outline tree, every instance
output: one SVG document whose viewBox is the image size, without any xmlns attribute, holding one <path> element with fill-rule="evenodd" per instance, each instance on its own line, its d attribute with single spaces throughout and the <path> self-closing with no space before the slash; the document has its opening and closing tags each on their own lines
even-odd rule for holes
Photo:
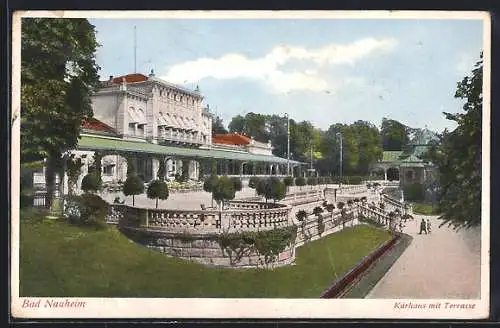
<svg viewBox="0 0 500 328">
<path fill-rule="evenodd" d="M 230 200 L 235 198 L 235 192 L 234 185 L 230 179 L 226 176 L 222 176 L 217 179 L 212 192 L 213 197 L 220 205 L 221 210 L 225 201 Z"/>
<path fill-rule="evenodd" d="M 242 189 L 242 183 L 241 179 L 236 177 L 232 177 L 231 180 L 231 181 L 233 184 L 235 191 L 241 191 Z"/>
<path fill-rule="evenodd" d="M 260 180 L 260 178 L 253 176 L 249 179 L 249 187 L 253 189 L 255 189 L 257 187 L 258 183 Z"/>
<path fill-rule="evenodd" d="M 154 180 L 150 182 L 150 183 L 147 190 L 147 197 L 151 199 L 156 199 L 156 208 L 158 208 L 158 199 L 160 199 L 164 200 L 168 199 L 169 195 L 168 185 L 164 181 L 158 180 Z"/>
<path fill-rule="evenodd" d="M 49 205 L 51 204 L 54 192 L 55 176 L 62 173 L 62 154 L 66 151 L 76 148 L 81 128 L 84 120 L 93 116 L 90 97 L 98 82 L 98 67 L 95 57 L 98 44 L 95 37 L 95 28 L 85 19 L 24 18 L 22 26 L 21 64 L 21 161 L 26 162 L 46 158 L 46 185 Z"/>
<path fill-rule="evenodd" d="M 318 181 L 316 177 L 309 177 L 307 180 L 307 184 L 311 186 L 311 189 L 314 185 L 315 187 L 318 183 Z"/>
<path fill-rule="evenodd" d="M 96 172 L 94 172 L 87 174 L 82 180 L 81 188 L 84 192 L 88 193 L 89 192 L 96 192 L 100 190 L 102 186 L 102 181 L 100 177 L 98 176 Z"/>
<path fill-rule="evenodd" d="M 212 134 L 227 134 L 228 132 L 223 123 L 223 119 L 218 116 L 214 116 L 216 117 L 212 120 Z"/>
<path fill-rule="evenodd" d="M 127 196 L 132 195 L 133 199 L 133 206 L 135 206 L 135 195 L 143 194 L 144 190 L 144 182 L 136 175 L 129 175 L 126 180 L 123 186 L 123 193 Z"/>
<path fill-rule="evenodd" d="M 304 220 L 307 216 L 307 212 L 304 210 L 299 210 L 296 214 L 296 219 L 301 222 L 304 221 Z"/>
<path fill-rule="evenodd" d="M 265 197 L 266 203 L 268 199 L 273 199 L 275 201 L 283 199 L 286 195 L 286 188 L 284 184 L 276 177 L 272 177 L 267 179 L 261 179 L 258 184 L 256 190 L 259 195 Z"/>
<path fill-rule="evenodd" d="M 288 191 L 289 187 L 293 185 L 293 177 L 290 176 L 286 176 L 283 181 L 285 185 L 287 188 Z"/>
<path fill-rule="evenodd" d="M 213 199 L 214 201 L 213 195 L 213 191 L 217 182 L 217 176 L 214 174 L 211 175 L 205 179 L 203 186 L 204 191 L 205 191 L 212 194 L 212 205 L 211 205 L 213 208 Z"/>
<path fill-rule="evenodd" d="M 391 151 L 402 150 L 408 145 L 409 141 L 409 128 L 403 124 L 395 120 L 383 118 L 381 128 L 381 134 L 382 138 L 383 148 L 385 150 Z"/>
<path fill-rule="evenodd" d="M 267 185 L 265 194 L 266 200 L 267 202 L 267 199 L 273 199 L 274 201 L 275 202 L 284 198 L 285 198 L 286 194 L 286 188 L 285 184 L 280 181 L 281 180 L 275 177 L 272 177 L 267 180 Z"/>
<path fill-rule="evenodd" d="M 438 178 L 440 185 L 440 194 L 439 207 L 443 223 L 452 226 L 456 229 L 473 227 L 481 224 L 481 200 L 482 180 L 481 173 L 482 161 L 481 157 L 482 133 L 482 98 L 483 56 L 481 52 L 480 59 L 475 65 L 470 76 L 464 77 L 462 81 L 458 82 L 455 97 L 466 101 L 463 106 L 464 113 L 443 113 L 447 119 L 456 122 L 457 126 L 452 132 L 444 131 L 440 145 L 431 150 L 431 159 L 438 169 Z"/>
<path fill-rule="evenodd" d="M 297 177 L 295 180 L 295 185 L 300 187 L 301 190 L 304 185 L 305 187 L 306 181 L 304 177 Z"/>
</svg>

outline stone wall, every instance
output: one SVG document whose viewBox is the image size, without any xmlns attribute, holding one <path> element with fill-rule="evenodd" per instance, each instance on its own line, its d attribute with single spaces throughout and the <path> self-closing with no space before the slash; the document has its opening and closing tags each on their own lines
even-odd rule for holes
<svg viewBox="0 0 500 328">
<path fill-rule="evenodd" d="M 251 248 L 244 250 L 240 258 L 228 249 L 224 250 L 221 247 L 217 239 L 217 235 L 175 234 L 163 231 L 125 227 L 120 227 L 121 230 L 126 236 L 150 249 L 157 251 L 166 255 L 193 261 L 207 265 L 213 266 L 236 267 L 265 267 L 272 268 L 290 264 L 295 260 L 295 247 L 291 245 L 281 252 L 276 260 L 266 265 L 264 256 L 260 255 L 257 251 Z"/>
</svg>

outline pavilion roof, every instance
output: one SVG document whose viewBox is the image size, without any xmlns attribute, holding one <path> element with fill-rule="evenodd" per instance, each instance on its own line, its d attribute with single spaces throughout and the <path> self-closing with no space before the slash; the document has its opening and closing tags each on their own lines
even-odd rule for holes
<svg viewBox="0 0 500 328">
<path fill-rule="evenodd" d="M 118 138 L 103 137 L 91 135 L 82 135 L 78 143 L 78 150 L 95 150 L 114 151 L 131 152 L 167 155 L 196 158 L 204 158 L 227 159 L 244 161 L 265 162 L 283 164 L 287 164 L 287 159 L 271 155 L 254 154 L 245 152 L 222 149 L 211 149 L 187 148 L 167 146 L 150 143 L 125 140 Z M 297 161 L 290 160 L 290 164 L 305 164 Z"/>
</svg>

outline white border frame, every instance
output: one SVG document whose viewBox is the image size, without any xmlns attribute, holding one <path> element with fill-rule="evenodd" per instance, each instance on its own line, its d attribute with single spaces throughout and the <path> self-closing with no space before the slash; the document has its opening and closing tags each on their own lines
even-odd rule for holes
<svg viewBox="0 0 500 328">
<path fill-rule="evenodd" d="M 20 11 L 13 14 L 12 38 L 12 110 L 11 196 L 11 300 L 11 315 L 17 318 L 210 318 L 290 318 L 307 319 L 316 318 L 335 319 L 339 318 L 366 319 L 484 319 L 489 316 L 489 299 L 490 261 L 489 257 L 490 237 L 490 127 L 491 34 L 490 19 L 488 12 L 400 11 L 239 11 L 149 11 Z M 23 308 L 22 303 L 26 298 L 19 297 L 19 200 L 20 140 L 20 55 L 21 21 L 22 17 L 95 18 L 169 18 L 196 19 L 202 18 L 233 19 L 363 19 L 469 19 L 483 20 L 483 43 L 484 47 L 483 78 L 482 208 L 481 263 L 481 300 L 453 300 L 453 303 L 475 304 L 475 310 L 438 310 L 394 309 L 395 302 L 411 302 L 415 304 L 425 304 L 450 301 L 443 299 L 422 300 L 324 299 L 197 299 L 193 298 L 167 299 L 107 298 L 28 298 L 44 302 L 48 299 L 59 300 L 82 301 L 86 303 L 85 308 Z"/>
</svg>

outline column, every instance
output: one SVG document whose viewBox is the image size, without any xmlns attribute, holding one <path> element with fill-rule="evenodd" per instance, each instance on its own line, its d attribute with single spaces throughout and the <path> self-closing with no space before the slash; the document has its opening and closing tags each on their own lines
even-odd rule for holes
<svg viewBox="0 0 500 328">
<path fill-rule="evenodd" d="M 384 168 L 384 180 L 387 181 L 387 169 Z"/>
<path fill-rule="evenodd" d="M 158 174 L 159 164 L 159 160 L 156 158 L 152 158 L 152 179 L 154 180 L 158 179 Z"/>
</svg>

